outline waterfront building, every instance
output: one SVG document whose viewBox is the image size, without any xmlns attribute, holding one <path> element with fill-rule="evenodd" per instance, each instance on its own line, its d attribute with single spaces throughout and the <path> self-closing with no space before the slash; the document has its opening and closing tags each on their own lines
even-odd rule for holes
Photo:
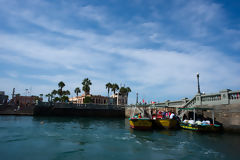
<svg viewBox="0 0 240 160">
<path fill-rule="evenodd" d="M 84 104 L 84 101 L 86 97 L 90 97 L 92 105 L 93 104 L 112 104 L 112 102 L 111 98 L 99 95 L 95 95 L 89 94 L 87 95 L 83 94 L 80 96 L 69 98 L 69 101 L 77 104 Z"/>
<path fill-rule="evenodd" d="M 126 95 L 121 95 L 120 93 L 116 93 L 114 94 L 110 97 L 103 96 L 99 95 L 95 95 L 89 94 L 85 96 L 85 94 L 82 94 L 81 96 L 69 98 L 69 101 L 74 103 L 77 104 L 84 104 L 84 101 L 86 97 L 90 97 L 92 105 L 93 104 L 111 104 L 122 105 L 126 105 L 127 103 L 127 99 L 128 99 Z"/>
<path fill-rule="evenodd" d="M 4 94 L 6 93 L 4 91 L 0 91 L 0 104 L 4 104 L 7 103 L 8 99 L 8 96 Z"/>
<path fill-rule="evenodd" d="M 21 107 L 25 107 L 29 106 L 34 105 L 36 104 L 36 100 L 42 101 L 43 99 L 41 97 L 35 96 L 21 96 L 18 94 L 16 94 L 11 101 L 11 103 L 12 103 Z"/>
<path fill-rule="evenodd" d="M 112 95 L 111 98 L 113 98 L 114 102 L 114 104 L 121 105 L 127 105 L 128 103 L 128 96 L 127 95 L 123 95 L 119 93 L 116 93 Z"/>
</svg>

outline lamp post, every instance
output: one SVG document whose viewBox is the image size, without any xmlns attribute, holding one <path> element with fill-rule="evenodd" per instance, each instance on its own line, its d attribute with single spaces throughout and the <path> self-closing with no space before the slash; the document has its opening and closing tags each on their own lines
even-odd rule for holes
<svg viewBox="0 0 240 160">
<path fill-rule="evenodd" d="M 198 94 L 201 94 L 200 89 L 199 77 L 199 73 L 197 73 L 197 77 L 198 89 Z"/>
</svg>

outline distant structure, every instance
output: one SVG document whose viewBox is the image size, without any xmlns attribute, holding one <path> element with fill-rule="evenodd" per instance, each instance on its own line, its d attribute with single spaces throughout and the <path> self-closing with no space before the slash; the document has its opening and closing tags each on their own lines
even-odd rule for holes
<svg viewBox="0 0 240 160">
<path fill-rule="evenodd" d="M 90 97 L 91 101 L 91 103 L 96 104 L 109 104 L 110 102 L 109 98 L 104 96 L 99 95 L 95 95 L 89 94 L 85 96 L 85 94 L 81 94 L 83 95 L 77 97 L 69 98 L 69 101 L 77 104 L 84 104 L 84 101 L 86 97 Z"/>
<path fill-rule="evenodd" d="M 43 99 L 42 97 L 34 96 L 22 96 L 19 94 L 15 94 L 13 98 L 11 99 L 10 103 L 21 107 L 26 107 L 31 106 L 36 104 L 36 101 L 42 101 Z"/>
<path fill-rule="evenodd" d="M 6 93 L 4 91 L 0 91 L 0 104 L 6 104 L 8 100 L 8 96 L 4 94 Z"/>
<path fill-rule="evenodd" d="M 84 102 L 85 98 L 90 97 L 91 101 L 90 103 L 95 104 L 111 104 L 122 105 L 126 105 L 127 103 L 127 98 L 128 100 L 127 96 L 124 96 L 119 93 L 116 93 L 114 94 L 110 97 L 103 96 L 99 95 L 95 95 L 89 94 L 88 95 L 82 94 L 82 95 L 77 97 L 69 98 L 69 101 L 74 103 L 77 104 L 84 104 Z"/>
<path fill-rule="evenodd" d="M 198 90 L 198 94 L 201 94 L 200 87 L 199 77 L 199 73 L 197 73 L 197 80 Z"/>
<path fill-rule="evenodd" d="M 123 95 L 119 93 L 116 93 L 111 96 L 111 97 L 113 100 L 114 104 L 119 105 L 127 105 L 128 103 L 128 96 L 127 95 Z"/>
</svg>

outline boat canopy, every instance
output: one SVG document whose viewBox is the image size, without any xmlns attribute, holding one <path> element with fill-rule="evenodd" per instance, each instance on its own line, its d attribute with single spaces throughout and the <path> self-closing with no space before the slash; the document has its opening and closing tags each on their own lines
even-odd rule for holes
<svg viewBox="0 0 240 160">
<path fill-rule="evenodd" d="M 191 108 L 177 108 L 180 110 L 206 110 L 204 111 L 209 110 L 215 110 L 212 108 L 202 108 L 198 107 L 195 107 Z"/>
<path fill-rule="evenodd" d="M 169 107 L 165 105 L 155 104 L 151 104 L 150 107 L 153 108 L 176 108 L 174 107 Z"/>
</svg>

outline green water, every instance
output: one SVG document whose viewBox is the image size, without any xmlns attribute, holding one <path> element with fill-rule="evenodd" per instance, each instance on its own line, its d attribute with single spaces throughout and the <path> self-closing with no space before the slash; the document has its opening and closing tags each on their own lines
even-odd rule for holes
<svg viewBox="0 0 240 160">
<path fill-rule="evenodd" d="M 197 159 L 207 160 L 218 159 L 240 159 L 238 156 L 240 152 L 240 135 L 234 134 L 200 134 L 196 132 L 184 130 L 172 131 L 161 130 L 147 131 L 136 131 L 129 128 L 128 119 L 84 118 L 54 117 L 35 117 L 13 116 L 0 116 L 0 160 L 39 160 L 48 159 L 53 160 L 74 159 L 119 160 L 156 160 L 167 159 L 165 160 L 178 159 L 190 160 Z"/>
</svg>

